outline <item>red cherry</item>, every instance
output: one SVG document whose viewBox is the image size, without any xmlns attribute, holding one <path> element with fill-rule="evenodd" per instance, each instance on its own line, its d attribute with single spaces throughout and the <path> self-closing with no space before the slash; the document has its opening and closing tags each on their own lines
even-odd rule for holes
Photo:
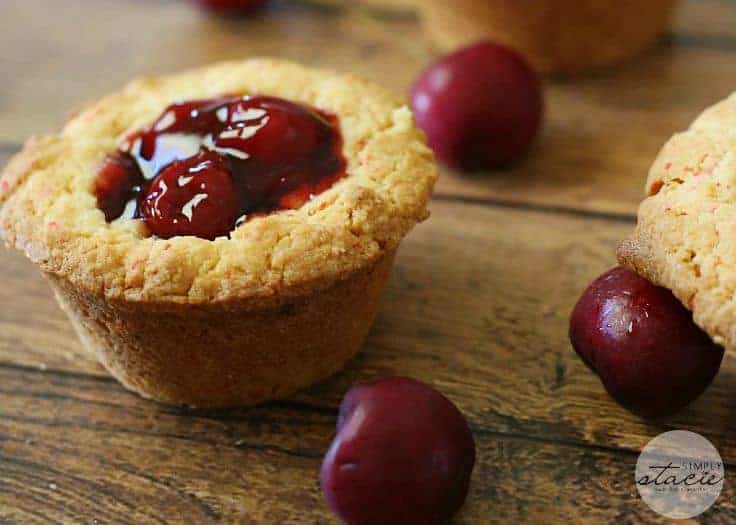
<svg viewBox="0 0 736 525">
<path fill-rule="evenodd" d="M 393 377 L 354 387 L 345 395 L 340 406 L 337 434 L 324 459 L 321 470 L 321 483 L 328 505 L 342 520 L 352 525 L 437 525 L 445 523 L 455 514 L 465 501 L 475 460 L 475 443 L 467 422 L 459 410 L 443 395 L 428 385 L 409 378 Z"/>
<path fill-rule="evenodd" d="M 301 106 L 270 97 L 257 97 L 229 103 L 227 107 L 228 111 L 228 126 L 215 140 L 216 146 L 245 152 L 259 163 L 271 167 L 289 163 L 293 165 L 314 152 L 322 141 L 329 141 L 331 132 L 329 123 L 317 114 Z"/>
<path fill-rule="evenodd" d="M 614 268 L 597 278 L 583 293 L 571 314 L 569 335 L 573 347 L 587 365 L 597 373 L 610 395 L 626 408 L 645 417 L 658 417 L 672 414 L 698 397 L 709 385 L 719 369 L 723 355 L 723 349 L 717 345 L 693 322 L 691 313 L 666 289 L 655 285 L 625 268 Z"/>
<path fill-rule="evenodd" d="M 257 9 L 265 4 L 268 0 L 195 0 L 200 6 L 220 12 L 249 12 Z"/>
<path fill-rule="evenodd" d="M 542 118 L 543 100 L 539 80 L 524 60 L 514 51 L 491 42 L 482 42 L 459 50 L 438 60 L 424 71 L 413 86 L 411 94 L 412 106 L 419 126 L 425 131 L 429 144 L 440 160 L 451 166 L 467 170 L 496 168 L 516 160 L 529 146 L 538 132 Z"/>
<path fill-rule="evenodd" d="M 106 157 L 98 172 L 94 190 L 97 200 L 98 207 L 102 210 L 108 223 L 122 214 L 128 202 L 137 198 L 142 182 L 142 177 L 134 159 L 125 153 L 117 152 Z"/>
<path fill-rule="evenodd" d="M 223 160 L 219 155 L 208 152 L 203 152 L 198 155 L 169 165 L 154 180 L 142 202 L 142 213 L 150 230 L 156 235 L 162 238 L 168 238 L 179 235 L 193 235 L 210 240 L 229 234 L 238 216 L 238 207 L 237 196 L 232 177 Z"/>
</svg>

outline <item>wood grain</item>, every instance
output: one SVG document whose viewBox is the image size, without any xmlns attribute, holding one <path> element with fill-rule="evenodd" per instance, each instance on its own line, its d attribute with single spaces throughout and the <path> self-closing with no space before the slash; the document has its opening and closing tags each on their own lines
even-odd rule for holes
<svg viewBox="0 0 736 525">
<path fill-rule="evenodd" d="M 321 499 L 318 483 L 318 472 L 322 454 L 334 431 L 335 410 L 284 402 L 241 412 L 187 414 L 141 401 L 125 393 L 110 379 L 78 376 L 54 376 L 34 371 L 0 368 L 0 438 L 3 442 L 0 493 L 0 520 L 4 523 L 105 523 L 126 524 L 153 523 L 266 523 L 293 524 L 334 522 Z M 576 447 L 498 433 L 474 426 L 479 460 L 474 473 L 469 500 L 454 523 L 633 523 L 643 519 L 648 523 L 664 523 L 638 499 L 631 479 L 637 455 L 622 451 Z M 736 519 L 732 485 L 727 484 L 720 504 L 707 514 L 708 523 L 728 523 Z"/>
<path fill-rule="evenodd" d="M 716 443 L 725 459 L 736 464 L 736 432 L 729 417 L 736 409 L 736 399 L 730 393 L 736 378 L 736 362 L 728 355 L 717 379 L 707 393 L 693 405 L 670 420 L 657 424 L 647 423 L 618 407 L 572 351 L 567 338 L 567 318 L 577 297 L 591 279 L 612 265 L 614 246 L 630 227 L 629 223 L 584 217 L 437 201 L 432 207 L 433 217 L 414 232 L 402 245 L 381 313 L 363 353 L 342 374 L 300 397 L 303 401 L 325 407 L 336 406 L 343 392 L 355 381 L 388 374 L 408 375 L 435 383 L 443 391 L 460 399 L 462 409 L 491 430 L 560 440 L 638 450 L 656 434 L 672 427 L 686 428 L 703 433 Z M 0 342 L 0 362 L 23 366 L 105 375 L 94 360 L 83 354 L 61 312 L 57 310 L 42 278 L 18 255 L 3 255 L 3 267 L 11 269 L 0 292 L 0 302 L 9 304 L 18 296 L 29 298 L 0 313 L 0 329 L 4 335 Z M 545 233 L 541 236 L 539 225 L 544 223 Z"/>
<path fill-rule="evenodd" d="M 0 55 L 0 70 L 15 72 L 5 77 L 0 92 L 0 141 L 18 143 L 31 134 L 56 129 L 73 109 L 120 86 L 132 77 L 178 70 L 215 61 L 257 55 L 277 55 L 310 64 L 358 73 L 405 94 L 419 71 L 436 55 L 431 43 L 423 37 L 417 18 L 404 6 L 393 9 L 337 0 L 274 1 L 269 9 L 254 18 L 232 20 L 210 17 L 180 1 L 163 0 L 152 2 L 125 0 L 97 0 L 93 9 L 80 0 L 57 0 L 51 17 L 46 0 L 0 4 L 0 19 L 11 21 L 0 35 L 1 48 L 23 50 Z M 671 37 L 633 62 L 583 77 L 551 81 L 547 85 L 547 119 L 544 131 L 528 158 L 510 170 L 466 177 L 448 171 L 437 188 L 441 193 L 506 202 L 520 202 L 632 215 L 641 197 L 644 177 L 655 154 L 669 136 L 685 127 L 700 111 L 736 89 L 736 68 L 732 67 L 736 44 L 736 1 L 693 0 L 683 3 Z M 87 20 L 84 32 L 76 30 L 80 19 Z"/>
<path fill-rule="evenodd" d="M 350 384 L 385 374 L 404 374 L 428 381 L 448 395 L 467 414 L 478 444 L 478 459 L 468 503 L 455 523 L 662 523 L 636 496 L 632 470 L 641 446 L 660 432 L 678 427 L 699 432 L 714 442 L 728 465 L 725 492 L 700 523 L 734 523 L 736 515 L 732 470 L 736 465 L 736 397 L 736 357 L 728 354 L 712 387 L 694 404 L 670 419 L 648 423 L 620 409 L 575 355 L 566 338 L 568 314 L 580 292 L 593 277 L 614 264 L 613 248 L 631 227 L 646 169 L 662 142 L 704 108 L 736 87 L 736 1 L 693 0 L 684 2 L 671 36 L 636 62 L 582 77 L 547 82 L 548 121 L 540 139 L 523 162 L 508 170 L 470 176 L 446 172 L 439 184 L 432 217 L 403 243 L 381 313 L 363 352 L 341 374 L 291 399 L 254 409 L 214 413 L 181 411 L 147 402 L 125 391 L 81 348 L 41 276 L 20 254 L 0 249 L 0 523 L 334 523 L 319 494 L 318 473 L 321 457 L 333 434 L 338 401 Z M 268 54 L 366 75 L 402 93 L 435 53 L 405 0 L 273 0 L 271 7 L 253 19 L 232 20 L 209 17 L 179 0 L 55 0 L 0 3 L 0 47 L 0 70 L 7 72 L 0 87 L 0 166 L 28 134 L 56 129 L 70 110 L 121 85 L 132 76 L 170 71 L 223 59 Z"/>
</svg>

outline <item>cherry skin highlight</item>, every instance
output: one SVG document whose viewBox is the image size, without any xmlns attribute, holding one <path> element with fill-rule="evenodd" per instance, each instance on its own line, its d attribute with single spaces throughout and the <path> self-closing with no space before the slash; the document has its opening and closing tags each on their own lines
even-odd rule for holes
<svg viewBox="0 0 736 525">
<path fill-rule="evenodd" d="M 336 118 L 308 107 L 273 97 L 223 97 L 177 103 L 167 107 L 151 127 L 129 135 L 118 151 L 107 157 L 100 168 L 95 186 L 98 204 L 109 222 L 120 217 L 142 219 L 155 235 L 164 238 L 180 235 L 194 235 L 208 239 L 228 234 L 239 221 L 246 221 L 249 215 L 262 215 L 285 209 L 297 209 L 312 197 L 324 191 L 345 175 L 346 162 L 342 154 L 342 140 Z M 188 178 L 196 179 L 197 184 L 170 185 Z"/>
<path fill-rule="evenodd" d="M 571 314 L 569 335 L 572 346 L 585 363 L 596 373 L 611 396 L 627 409 L 642 416 L 651 418 L 667 416 L 681 409 L 703 393 L 719 370 L 724 349 L 717 345 L 693 322 L 691 313 L 667 289 L 657 286 L 626 268 L 617 267 L 601 275 L 585 290 Z"/>
<path fill-rule="evenodd" d="M 168 238 L 178 235 L 193 235 L 211 240 L 219 236 L 227 236 L 237 218 L 238 204 L 233 179 L 220 156 L 211 152 L 205 152 L 182 161 L 175 161 L 164 169 L 151 184 L 142 202 L 142 214 L 152 232 L 159 237 Z"/>
<path fill-rule="evenodd" d="M 508 48 L 486 41 L 463 48 L 438 60 L 427 68 L 416 81 L 411 92 L 411 103 L 418 124 L 426 134 L 428 142 L 439 160 L 452 167 L 470 171 L 500 167 L 516 160 L 526 151 L 537 134 L 542 120 L 543 100 L 539 79 L 520 56 Z"/>
<path fill-rule="evenodd" d="M 345 522 L 351 525 L 437 525 L 445 523 L 458 511 L 465 501 L 475 460 L 475 446 L 472 434 L 464 417 L 450 401 L 430 386 L 410 378 L 393 377 L 353 387 L 344 397 L 340 407 L 336 436 L 323 461 L 321 472 L 321 485 L 329 507 Z"/>
</svg>

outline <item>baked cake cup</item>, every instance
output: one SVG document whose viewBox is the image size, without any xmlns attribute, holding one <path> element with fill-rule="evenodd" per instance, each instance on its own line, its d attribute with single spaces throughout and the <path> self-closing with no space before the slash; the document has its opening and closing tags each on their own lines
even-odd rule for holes
<svg viewBox="0 0 736 525">
<path fill-rule="evenodd" d="M 607 65 L 631 57 L 651 45 L 668 29 L 677 0 L 665 0 L 617 1 L 611 0 L 418 0 L 425 30 L 441 49 L 448 51 L 482 39 L 489 39 L 506 45 L 522 53 L 538 71 L 549 74 L 576 72 Z"/>
<path fill-rule="evenodd" d="M 289 395 L 336 372 L 359 350 L 375 318 L 399 243 L 416 223 L 428 217 L 427 206 L 437 174 L 433 158 L 403 101 L 376 85 L 353 77 L 266 58 L 216 65 L 171 76 L 141 79 L 79 113 L 59 134 L 31 139 L 7 165 L 0 181 L 0 232 L 7 244 L 24 251 L 43 271 L 84 345 L 124 385 L 142 396 L 166 403 L 202 407 L 249 405 Z M 136 220 L 107 222 L 92 193 L 100 164 L 129 133 L 149 126 L 164 109 L 175 101 L 216 97 L 224 94 L 269 95 L 318 108 L 339 118 L 347 175 L 299 207 L 256 217 L 236 227 L 229 236 L 210 240 L 192 236 L 176 236 L 166 239 L 148 235 Z"/>
<path fill-rule="evenodd" d="M 658 285 L 668 288 L 693 314 L 694 321 L 718 344 L 728 349 L 736 348 L 736 215 L 736 92 L 729 97 L 704 111 L 685 131 L 675 134 L 664 146 L 651 167 L 646 184 L 646 197 L 639 206 L 637 224 L 633 233 L 620 244 L 618 251 L 619 262 Z"/>
</svg>

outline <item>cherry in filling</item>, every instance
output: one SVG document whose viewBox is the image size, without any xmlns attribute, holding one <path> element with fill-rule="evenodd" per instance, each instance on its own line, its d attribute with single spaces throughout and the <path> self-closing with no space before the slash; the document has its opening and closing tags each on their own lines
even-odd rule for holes
<svg viewBox="0 0 736 525">
<path fill-rule="evenodd" d="M 98 205 L 109 222 L 122 217 L 142 219 L 153 234 L 165 238 L 181 235 L 194 235 L 208 239 L 226 235 L 249 216 L 300 207 L 313 195 L 319 194 L 345 175 L 346 162 L 342 154 L 342 141 L 336 117 L 276 97 L 257 96 L 253 97 L 224 97 L 173 104 L 167 108 L 151 127 L 128 136 L 119 149 L 105 159 L 98 173 L 95 189 Z"/>
</svg>

